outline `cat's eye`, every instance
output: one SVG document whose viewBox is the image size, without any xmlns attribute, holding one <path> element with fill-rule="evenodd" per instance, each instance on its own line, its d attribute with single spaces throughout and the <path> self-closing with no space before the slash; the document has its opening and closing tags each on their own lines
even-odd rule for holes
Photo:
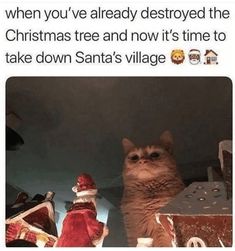
<svg viewBox="0 0 235 251">
<path fill-rule="evenodd" d="M 151 157 L 149 158 L 155 159 L 159 157 L 161 155 L 157 152 L 152 152 L 149 156 Z"/>
<path fill-rule="evenodd" d="M 132 161 L 138 161 L 139 159 L 139 157 L 136 153 L 135 155 L 129 156 L 129 159 Z"/>
</svg>

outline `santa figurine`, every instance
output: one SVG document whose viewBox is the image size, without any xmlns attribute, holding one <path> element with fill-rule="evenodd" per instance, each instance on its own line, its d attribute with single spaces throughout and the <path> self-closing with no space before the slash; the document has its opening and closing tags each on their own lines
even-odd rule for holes
<svg viewBox="0 0 235 251">
<path fill-rule="evenodd" d="M 100 243 L 108 234 L 108 228 L 104 223 L 100 222 L 96 219 L 97 215 L 96 206 L 96 200 L 95 200 L 97 192 L 96 184 L 94 182 L 92 178 L 89 174 L 84 173 L 77 177 L 77 181 L 76 185 L 71 190 L 76 193 L 76 198 L 75 198 L 71 207 L 67 212 L 67 214 L 63 222 L 62 231 L 56 245 L 58 247 L 94 247 Z"/>
</svg>

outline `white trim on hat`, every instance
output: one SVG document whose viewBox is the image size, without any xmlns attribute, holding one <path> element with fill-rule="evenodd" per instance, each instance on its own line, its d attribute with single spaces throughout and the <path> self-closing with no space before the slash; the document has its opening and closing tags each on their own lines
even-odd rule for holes
<svg viewBox="0 0 235 251">
<path fill-rule="evenodd" d="M 78 192 L 77 187 L 78 186 L 74 186 L 73 188 L 72 186 L 72 191 L 75 192 L 77 197 L 85 196 L 89 195 L 93 196 L 97 194 L 98 190 L 96 189 L 91 189 L 85 190 Z"/>
</svg>

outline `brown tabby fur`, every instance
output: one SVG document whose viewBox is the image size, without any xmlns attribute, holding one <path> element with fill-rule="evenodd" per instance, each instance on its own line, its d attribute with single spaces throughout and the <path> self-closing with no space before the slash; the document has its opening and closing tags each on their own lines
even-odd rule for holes
<svg viewBox="0 0 235 251">
<path fill-rule="evenodd" d="M 123 176 L 124 190 L 121 205 L 122 212 L 128 240 L 129 246 L 137 246 L 137 238 L 142 237 L 149 237 L 153 238 L 153 247 L 166 247 L 171 246 L 171 240 L 167 233 L 165 233 L 162 227 L 156 222 L 155 213 L 164 206 L 178 193 L 185 187 L 177 171 L 175 161 L 172 154 L 172 148 L 173 140 L 170 131 L 165 131 L 160 138 L 159 144 L 138 148 L 129 139 L 123 139 L 123 147 L 126 155 L 124 163 Z"/>
</svg>

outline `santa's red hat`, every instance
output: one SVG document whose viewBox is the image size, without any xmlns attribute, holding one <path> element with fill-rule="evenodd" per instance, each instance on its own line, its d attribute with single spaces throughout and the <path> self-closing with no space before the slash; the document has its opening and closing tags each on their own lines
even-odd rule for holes
<svg viewBox="0 0 235 251">
<path fill-rule="evenodd" d="M 77 197 L 88 196 L 88 195 L 93 196 L 97 194 L 97 190 L 96 185 L 94 181 L 90 175 L 85 173 L 84 173 L 77 177 L 76 183 L 77 182 L 75 186 L 72 187 L 72 191 L 75 192 Z"/>
</svg>

